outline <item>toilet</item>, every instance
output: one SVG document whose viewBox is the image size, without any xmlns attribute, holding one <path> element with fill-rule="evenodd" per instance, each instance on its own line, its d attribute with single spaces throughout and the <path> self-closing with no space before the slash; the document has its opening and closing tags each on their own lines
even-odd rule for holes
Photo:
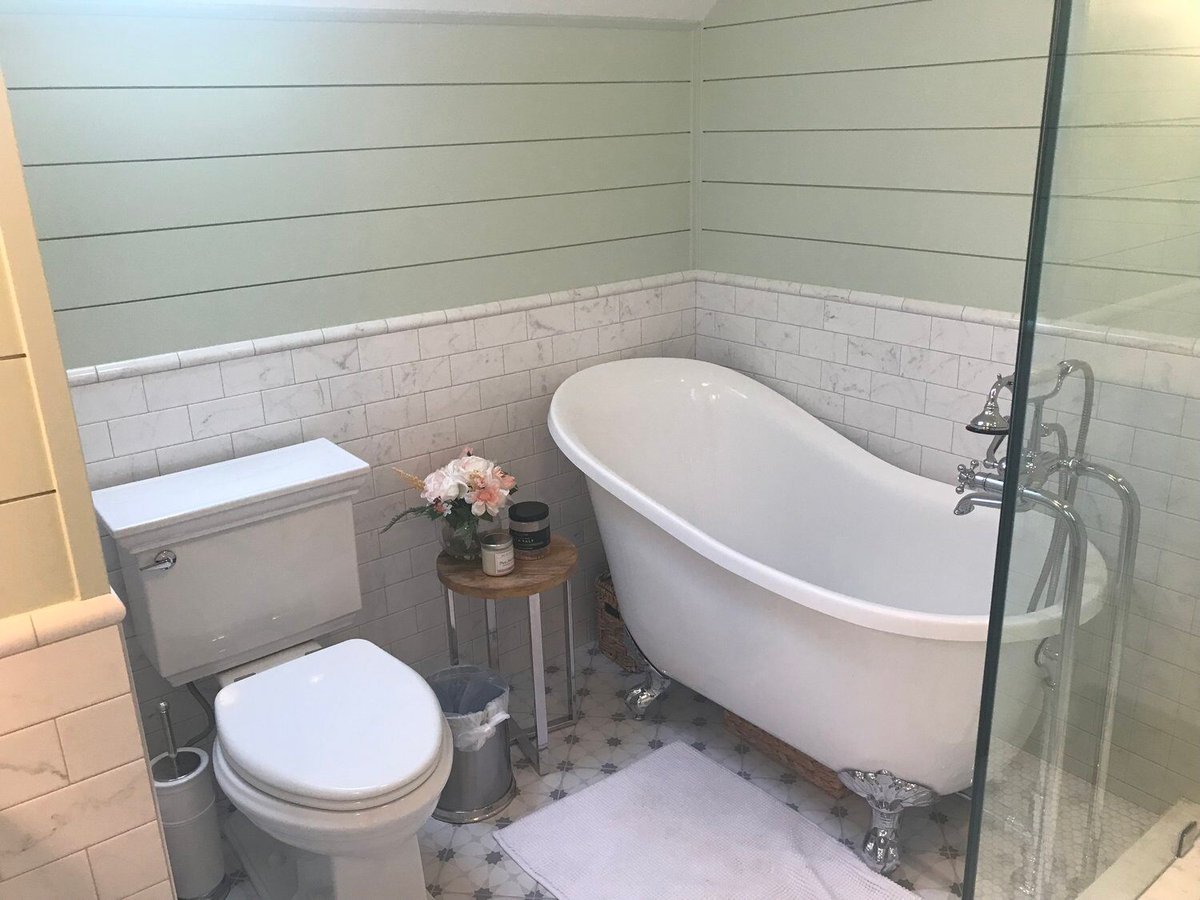
<svg viewBox="0 0 1200 900">
<path fill-rule="evenodd" d="M 127 588 L 125 597 L 141 646 L 158 672 L 174 686 L 215 675 L 221 687 L 215 702 L 217 733 L 212 755 L 216 779 L 236 810 L 223 827 L 263 900 L 417 900 L 427 897 L 416 833 L 431 814 L 450 773 L 454 744 L 435 695 L 419 674 L 370 642 L 354 639 L 324 647 L 316 640 L 350 624 L 361 607 L 352 502 L 370 466 L 323 439 L 98 491 L 93 495 L 96 512 L 116 543 Z"/>
</svg>

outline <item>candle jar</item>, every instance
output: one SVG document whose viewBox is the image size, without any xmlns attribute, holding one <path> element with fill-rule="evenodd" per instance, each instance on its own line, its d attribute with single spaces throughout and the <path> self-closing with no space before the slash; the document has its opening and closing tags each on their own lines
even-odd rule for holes
<svg viewBox="0 0 1200 900">
<path fill-rule="evenodd" d="M 502 576 L 511 573 L 515 567 L 513 541 L 509 534 L 501 531 L 494 531 L 480 536 L 482 567 L 485 574 L 491 576 Z"/>
<path fill-rule="evenodd" d="M 509 510 L 509 530 L 512 537 L 516 558 L 521 559 L 538 559 L 549 553 L 550 531 L 548 523 L 549 509 L 547 504 L 536 501 L 524 501 L 514 504 Z"/>
</svg>

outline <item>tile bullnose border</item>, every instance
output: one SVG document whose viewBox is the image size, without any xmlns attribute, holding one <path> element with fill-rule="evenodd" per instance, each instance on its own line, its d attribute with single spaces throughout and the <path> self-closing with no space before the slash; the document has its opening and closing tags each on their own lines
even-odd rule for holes
<svg viewBox="0 0 1200 900">
<path fill-rule="evenodd" d="M 120 623 L 126 616 L 126 607 L 114 593 L 110 592 L 85 600 L 72 600 L 0 619 L 0 659 L 96 631 Z"/>
<path fill-rule="evenodd" d="M 701 270 L 684 273 L 695 281 L 847 303 L 883 309 L 891 309 L 940 318 L 1005 328 L 1017 328 L 1020 324 L 1019 313 L 980 307 L 966 306 L 807 283 L 791 282 Z M 1189 356 L 1200 356 L 1200 339 L 1065 320 L 1047 320 L 1038 323 L 1038 333 L 1113 345 Z"/>
<path fill-rule="evenodd" d="M 30 613 L 26 612 L 8 616 L 0 620 L 0 659 L 34 649 L 38 646 L 36 635 Z"/>
<path fill-rule="evenodd" d="M 1019 327 L 1019 313 L 890 295 L 875 292 L 701 270 L 690 270 L 673 273 L 484 303 L 273 336 L 72 369 L 66 372 L 71 387 L 123 378 L 313 346 L 337 341 L 419 329 L 428 326 L 473 320 L 513 312 L 521 312 L 695 281 L 840 302 L 880 309 L 888 309 L 977 324 L 1009 328 Z M 1050 320 L 1038 324 L 1039 333 L 1189 356 L 1200 356 L 1200 340 L 1075 322 Z"/>
</svg>

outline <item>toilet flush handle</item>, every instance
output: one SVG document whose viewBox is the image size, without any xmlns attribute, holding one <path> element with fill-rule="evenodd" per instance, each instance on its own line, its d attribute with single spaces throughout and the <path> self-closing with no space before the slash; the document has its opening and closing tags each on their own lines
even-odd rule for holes
<svg viewBox="0 0 1200 900">
<path fill-rule="evenodd" d="M 165 571 L 170 569 L 177 563 L 177 556 L 173 550 L 162 550 L 156 554 L 152 563 L 146 566 L 140 567 L 139 571 Z"/>
</svg>

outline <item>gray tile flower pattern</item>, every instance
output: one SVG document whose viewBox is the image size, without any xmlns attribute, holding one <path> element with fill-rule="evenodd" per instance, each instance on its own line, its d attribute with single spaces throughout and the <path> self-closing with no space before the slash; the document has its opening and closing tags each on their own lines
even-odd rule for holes
<svg viewBox="0 0 1200 900">
<path fill-rule="evenodd" d="M 871 819 L 866 805 L 856 796 L 835 800 L 750 747 L 724 728 L 721 708 L 700 695 L 678 684 L 646 721 L 636 722 L 626 712 L 621 698 L 640 676 L 626 674 L 594 649 L 580 656 L 577 689 L 582 719 L 572 727 L 551 733 L 550 774 L 541 777 L 514 750 L 514 770 L 519 793 L 502 815 L 484 823 L 454 826 L 432 820 L 421 830 L 420 841 L 429 893 L 439 900 L 555 900 L 550 890 L 534 881 L 495 843 L 495 833 L 523 816 L 580 791 L 670 743 L 680 739 L 769 793 L 847 845 L 857 848 Z M 904 823 L 905 860 L 894 880 L 925 900 L 945 900 L 960 896 L 969 807 L 966 800 L 950 796 L 930 809 L 910 812 Z M 547 670 L 548 696 L 566 697 L 565 673 L 552 665 Z"/>
</svg>

